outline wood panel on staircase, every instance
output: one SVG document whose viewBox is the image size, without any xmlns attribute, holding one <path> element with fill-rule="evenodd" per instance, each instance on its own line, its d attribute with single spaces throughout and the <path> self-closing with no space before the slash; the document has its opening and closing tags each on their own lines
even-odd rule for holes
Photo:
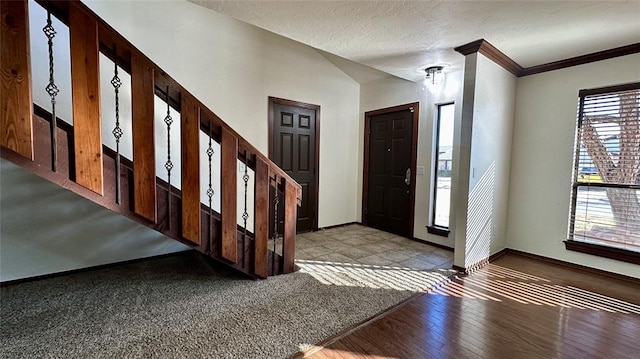
<svg viewBox="0 0 640 359">
<path fill-rule="evenodd" d="M 103 195 L 103 170 L 100 105 L 99 47 L 98 43 L 97 22 L 77 7 L 71 6 L 69 10 L 69 24 L 71 52 L 72 90 L 73 115 L 76 179 L 77 183 L 99 194 Z"/>
<path fill-rule="evenodd" d="M 2 81 L 0 88 L 0 126 L 3 130 L 0 139 L 0 145 L 12 150 L 33 161 L 33 133 L 31 77 L 29 45 L 28 9 L 27 2 L 17 1 L 1 1 L 0 6 L 1 21 L 0 40 L 0 74 Z"/>
<path fill-rule="evenodd" d="M 268 165 L 260 158 L 256 156 L 255 185 L 255 210 L 254 235 L 255 239 L 254 248 L 254 274 L 259 277 L 266 278 L 268 275 L 268 253 L 269 219 L 269 190 L 270 186 L 269 169 Z"/>
<path fill-rule="evenodd" d="M 181 139 L 182 183 L 181 187 L 182 195 L 182 236 L 186 239 L 196 244 L 200 243 L 201 220 L 200 211 L 200 190 L 199 143 L 200 123 L 199 108 L 192 97 L 183 95 L 181 102 Z"/>
<path fill-rule="evenodd" d="M 284 236 L 283 259 L 283 273 L 292 273 L 295 269 L 295 248 L 297 213 L 296 187 L 290 181 L 286 181 L 285 187 L 284 226 Z"/>
<path fill-rule="evenodd" d="M 131 62 L 132 103 L 136 105 L 132 107 L 133 155 L 134 171 L 134 212 L 155 223 L 157 222 L 157 208 L 156 201 L 157 197 L 155 163 L 154 116 L 154 74 L 153 69 L 145 60 L 133 55 Z"/>
<path fill-rule="evenodd" d="M 222 211 L 221 215 L 222 221 L 222 237 L 221 254 L 223 258 L 235 263 L 238 261 L 237 244 L 237 165 L 238 139 L 229 131 L 224 128 L 222 132 L 221 151 L 221 205 Z"/>
</svg>

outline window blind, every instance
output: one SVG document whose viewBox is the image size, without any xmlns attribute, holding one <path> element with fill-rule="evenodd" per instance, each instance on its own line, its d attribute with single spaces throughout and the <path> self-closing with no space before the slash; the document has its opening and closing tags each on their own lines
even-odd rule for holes
<svg viewBox="0 0 640 359">
<path fill-rule="evenodd" d="M 569 240 L 585 242 L 633 251 L 640 253 L 640 82 L 605 88 L 580 91 L 577 126 L 571 209 L 569 228 Z"/>
</svg>

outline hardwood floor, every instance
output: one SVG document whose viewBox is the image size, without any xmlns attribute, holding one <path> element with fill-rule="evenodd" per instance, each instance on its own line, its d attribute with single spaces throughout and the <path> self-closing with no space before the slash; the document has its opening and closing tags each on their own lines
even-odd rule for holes
<svg viewBox="0 0 640 359">
<path fill-rule="evenodd" d="M 416 297 L 387 315 L 327 345 L 319 351 L 309 353 L 306 357 L 315 359 L 358 358 L 638 358 L 640 351 L 640 284 L 587 273 L 514 254 L 507 254 L 486 267 L 465 278 L 458 278 L 429 293 Z"/>
</svg>

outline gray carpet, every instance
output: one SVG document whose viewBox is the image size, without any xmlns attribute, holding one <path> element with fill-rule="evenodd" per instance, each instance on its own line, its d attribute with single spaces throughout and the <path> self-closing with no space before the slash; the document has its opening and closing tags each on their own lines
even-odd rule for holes
<svg viewBox="0 0 640 359">
<path fill-rule="evenodd" d="M 261 281 L 245 278 L 195 252 L 190 251 L 169 257 L 0 288 L 0 356 L 9 358 L 286 358 L 309 344 L 314 344 L 407 298 L 415 292 L 444 280 L 450 271 L 417 271 L 408 269 L 307 261 L 301 261 L 302 271 Z"/>
</svg>

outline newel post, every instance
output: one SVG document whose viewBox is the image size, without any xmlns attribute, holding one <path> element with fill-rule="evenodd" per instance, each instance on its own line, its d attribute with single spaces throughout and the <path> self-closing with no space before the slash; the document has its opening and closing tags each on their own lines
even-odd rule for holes
<svg viewBox="0 0 640 359">
<path fill-rule="evenodd" d="M 297 212 L 297 191 L 295 185 L 288 180 L 287 179 L 285 186 L 284 194 L 285 198 L 284 219 L 284 235 L 283 258 L 284 263 L 283 268 L 283 273 L 292 273 L 295 269 L 295 244 L 296 234 Z"/>
</svg>

